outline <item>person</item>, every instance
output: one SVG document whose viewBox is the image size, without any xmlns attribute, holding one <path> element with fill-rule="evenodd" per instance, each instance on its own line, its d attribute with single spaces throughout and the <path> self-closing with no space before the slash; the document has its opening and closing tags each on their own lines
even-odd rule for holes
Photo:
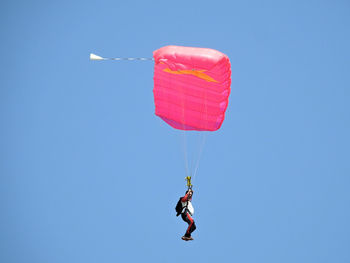
<svg viewBox="0 0 350 263">
<path fill-rule="evenodd" d="M 188 227 L 185 234 L 182 238 L 182 240 L 188 241 L 193 239 L 191 235 L 191 234 L 196 228 L 195 222 L 194 221 L 192 217 L 194 213 L 194 209 L 191 202 L 192 201 L 193 191 L 194 190 L 190 189 L 186 191 L 185 196 L 184 195 L 181 199 L 182 206 L 183 208 L 181 214 L 182 219 L 187 223 L 188 223 Z"/>
</svg>

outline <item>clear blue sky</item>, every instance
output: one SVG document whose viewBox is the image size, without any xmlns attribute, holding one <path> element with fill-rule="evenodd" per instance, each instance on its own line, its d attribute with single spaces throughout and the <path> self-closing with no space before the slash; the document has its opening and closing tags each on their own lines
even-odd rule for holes
<svg viewBox="0 0 350 263">
<path fill-rule="evenodd" d="M 130 1 L 1 1 L 0 8 L 1 57 L 0 67 L 0 262 L 12 263 L 179 262 L 186 260 L 193 262 L 285 263 L 350 263 L 350 48 L 350 3 L 346 1 Z M 92 62 L 88 60 L 90 51 L 103 56 L 151 57 L 154 50 L 169 44 L 213 48 L 228 55 L 232 65 L 232 91 L 225 121 L 219 132 L 208 134 L 195 185 L 194 205 L 197 228 L 193 243 L 180 240 L 187 225 L 174 215 L 175 203 L 185 190 L 185 172 L 180 133 L 172 129 L 154 115 L 153 92 L 153 62 Z"/>
</svg>

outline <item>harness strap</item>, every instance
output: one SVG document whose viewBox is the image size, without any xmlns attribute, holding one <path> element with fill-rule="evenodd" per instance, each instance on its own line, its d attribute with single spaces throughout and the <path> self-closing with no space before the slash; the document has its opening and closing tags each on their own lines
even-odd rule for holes
<svg viewBox="0 0 350 263">
<path fill-rule="evenodd" d="M 188 201 L 186 201 L 186 205 L 182 208 L 182 212 L 180 213 L 185 213 L 187 209 L 188 210 L 187 208 L 188 206 Z"/>
</svg>

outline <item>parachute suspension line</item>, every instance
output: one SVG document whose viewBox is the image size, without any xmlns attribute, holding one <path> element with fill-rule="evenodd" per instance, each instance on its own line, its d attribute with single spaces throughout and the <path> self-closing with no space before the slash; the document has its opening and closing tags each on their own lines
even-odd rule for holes
<svg viewBox="0 0 350 263">
<path fill-rule="evenodd" d="M 137 60 L 142 61 L 154 61 L 154 58 L 148 58 L 142 57 L 134 58 L 136 57 L 120 58 L 106 58 L 96 55 L 92 53 L 90 55 L 90 60 L 106 60 L 123 61 L 133 61 Z"/>
<path fill-rule="evenodd" d="M 197 173 L 200 161 L 204 147 L 206 140 L 206 132 L 202 132 L 201 135 L 201 142 L 199 151 L 196 163 L 195 169 L 193 175 L 193 179 L 194 179 Z"/>
<path fill-rule="evenodd" d="M 184 126 L 185 120 L 185 112 L 184 107 L 185 109 L 184 94 L 183 87 L 180 87 L 180 91 L 179 89 L 181 95 L 182 115 L 182 130 L 183 148 L 184 158 L 186 174 L 186 178 L 191 178 L 191 172 L 189 169 L 188 161 L 188 157 L 187 152 L 188 152 L 187 145 L 187 138 L 185 130 L 185 124 Z M 170 80 L 172 84 L 172 80 L 173 76 L 172 75 L 170 79 Z"/>
<path fill-rule="evenodd" d="M 193 133 L 195 134 L 191 134 L 191 132 L 188 132 L 186 135 L 192 143 L 192 145 L 189 153 L 190 155 L 189 160 L 190 158 L 190 174 L 193 178 L 193 174 L 195 161 L 196 146 L 193 140 L 194 139 L 196 138 L 196 132 Z M 196 69 L 194 61 L 191 58 L 191 67 L 194 72 Z M 190 181 L 190 183 L 192 189 L 192 185 Z M 190 178 L 191 180 L 191 177 Z"/>
<path fill-rule="evenodd" d="M 200 161 L 204 147 L 206 140 L 206 138 L 207 132 L 203 131 L 204 132 L 200 132 L 200 146 L 196 162 L 195 169 L 193 175 L 193 179 L 194 179 L 197 173 Z M 204 93 L 205 102 L 204 105 L 204 113 L 206 124 L 208 120 L 207 101 L 207 91 L 205 88 Z M 207 128 L 206 126 L 205 128 Z M 202 112 L 203 114 L 203 111 Z"/>
<path fill-rule="evenodd" d="M 194 167 L 195 159 L 195 145 L 193 143 L 193 134 L 192 134 L 188 132 L 186 134 L 186 138 L 187 138 L 189 142 L 188 144 L 189 146 L 187 147 L 191 149 L 188 150 L 188 155 L 189 155 L 188 159 L 189 165 L 190 175 L 193 176 Z"/>
<path fill-rule="evenodd" d="M 183 146 L 184 160 L 185 164 L 186 174 L 187 177 L 191 177 L 191 171 L 189 170 L 188 163 L 187 149 L 187 145 L 186 134 L 184 130 L 182 131 L 183 135 L 182 137 L 183 139 Z"/>
</svg>

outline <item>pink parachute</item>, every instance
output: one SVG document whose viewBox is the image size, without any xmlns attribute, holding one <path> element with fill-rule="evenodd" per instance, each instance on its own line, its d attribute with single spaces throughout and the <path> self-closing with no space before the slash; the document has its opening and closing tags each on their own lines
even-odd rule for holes
<svg viewBox="0 0 350 263">
<path fill-rule="evenodd" d="M 218 130 L 221 126 L 224 120 L 230 92 L 231 76 L 230 61 L 226 55 L 216 50 L 205 48 L 182 47 L 176 46 L 165 46 L 153 52 L 153 56 L 155 61 L 154 76 L 154 88 L 155 114 L 161 118 L 167 123 L 174 128 L 182 130 L 213 131 Z"/>
</svg>

